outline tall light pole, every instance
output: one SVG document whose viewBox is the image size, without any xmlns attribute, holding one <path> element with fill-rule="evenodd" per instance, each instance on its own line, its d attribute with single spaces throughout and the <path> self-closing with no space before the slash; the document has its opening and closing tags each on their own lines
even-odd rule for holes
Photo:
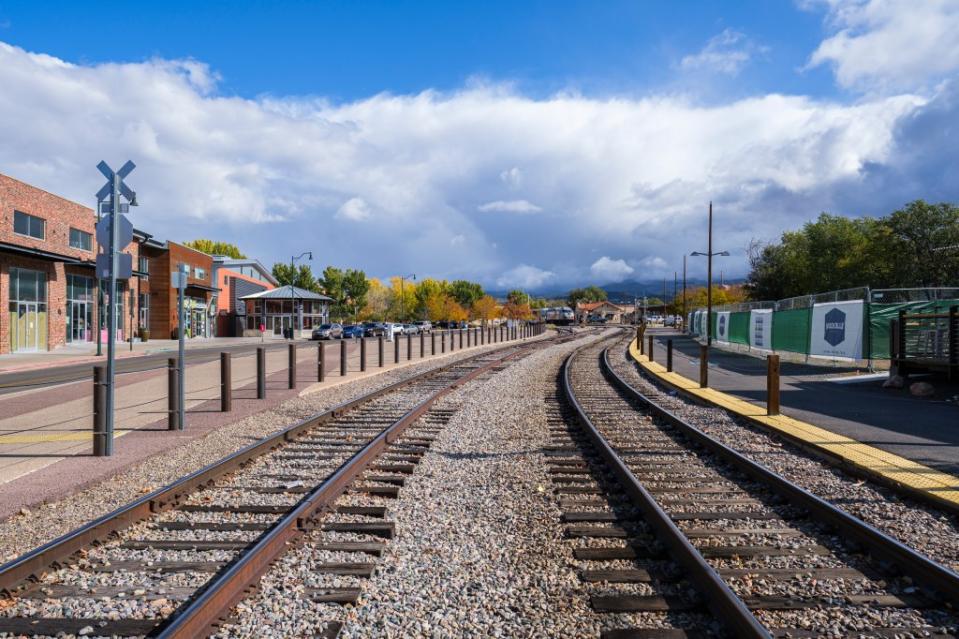
<svg viewBox="0 0 959 639">
<path fill-rule="evenodd" d="M 298 316 L 296 304 L 296 293 L 295 280 L 296 282 L 295 262 L 307 255 L 308 260 L 312 261 L 313 256 L 311 251 L 307 251 L 295 256 L 291 257 L 291 282 L 290 286 L 291 290 L 291 303 L 292 303 L 290 339 L 294 341 L 298 323 L 300 324 L 299 330 L 302 330 L 302 322 L 297 322 Z"/>
<path fill-rule="evenodd" d="M 405 280 L 409 279 L 413 281 L 417 280 L 415 274 L 404 276 L 400 276 L 401 284 L 401 300 L 400 298 L 401 306 L 401 319 L 405 317 L 405 305 L 404 284 Z"/>
<path fill-rule="evenodd" d="M 684 324 L 684 329 L 688 329 L 685 324 L 687 316 L 686 293 L 687 269 L 687 257 L 685 254 L 683 257 L 683 292 L 682 315 L 682 320 Z"/>
<path fill-rule="evenodd" d="M 728 251 L 717 252 L 713 253 L 713 218 L 712 201 L 709 204 L 708 229 L 708 249 L 705 253 L 696 251 L 692 252 L 690 256 L 707 256 L 707 262 L 707 346 L 711 346 L 712 332 L 712 293 L 711 289 L 712 283 L 712 258 L 715 256 L 729 256 Z"/>
</svg>

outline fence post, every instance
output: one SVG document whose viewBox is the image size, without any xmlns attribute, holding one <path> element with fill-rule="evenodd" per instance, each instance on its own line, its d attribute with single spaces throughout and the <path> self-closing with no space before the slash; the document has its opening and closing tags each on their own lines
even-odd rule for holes
<svg viewBox="0 0 959 639">
<path fill-rule="evenodd" d="M 347 344 L 345 340 L 341 338 L 340 359 L 340 371 L 341 377 L 347 375 Z"/>
<path fill-rule="evenodd" d="M 454 352 L 455 350 L 455 333 L 453 329 L 449 329 L 449 338 L 450 352 Z"/>
<path fill-rule="evenodd" d="M 890 357 L 890 376 L 898 375 L 899 341 L 899 319 L 891 319 L 889 323 L 889 334 L 888 345 Z"/>
<path fill-rule="evenodd" d="M 780 414 L 780 358 L 778 354 L 769 354 L 767 360 L 767 415 L 773 416 Z"/>
<path fill-rule="evenodd" d="M 360 336 L 360 368 L 361 372 L 366 372 L 366 351 L 367 349 L 366 344 L 366 340 L 365 336 Z"/>
<path fill-rule="evenodd" d="M 424 352 L 426 349 L 426 334 L 422 331 L 420 331 L 420 359 L 423 359 Z"/>
<path fill-rule="evenodd" d="M 667 339 L 667 372 L 673 372 L 673 343 L 672 339 Z"/>
<path fill-rule="evenodd" d="M 441 334 L 441 353 L 445 353 L 446 351 L 446 331 L 444 330 Z"/>
<path fill-rule="evenodd" d="M 461 350 L 463 349 L 463 339 L 464 329 L 460 328 L 459 331 L 459 343 L 458 345 Z"/>
<path fill-rule="evenodd" d="M 325 382 L 325 344 L 321 341 L 318 345 L 318 382 Z"/>
<path fill-rule="evenodd" d="M 176 358 L 168 358 L 168 430 L 178 430 L 178 420 L 179 412 L 177 407 L 177 403 L 179 395 L 178 388 L 178 370 Z"/>
<path fill-rule="evenodd" d="M 257 399 L 264 399 L 266 396 L 266 352 L 264 347 L 257 347 L 257 355 L 256 359 L 257 373 Z"/>
<path fill-rule="evenodd" d="M 221 352 L 220 357 L 221 412 L 228 412 L 232 410 L 232 386 L 231 355 L 227 352 Z"/>
<path fill-rule="evenodd" d="M 647 352 L 648 350 L 648 358 L 650 362 L 654 361 L 654 348 L 653 335 L 649 335 L 647 339 L 648 339 Z"/>
<path fill-rule="evenodd" d="M 436 337 L 435 332 L 431 331 L 430 333 L 431 337 L 431 355 L 435 356 L 436 354 Z"/>
<path fill-rule="evenodd" d="M 106 456 L 106 415 L 105 411 L 106 399 L 106 390 L 105 383 L 106 371 L 105 366 L 99 365 L 93 367 L 93 452 L 94 456 Z"/>
<path fill-rule="evenodd" d="M 708 359 L 709 355 L 708 346 L 700 344 L 700 387 L 705 389 L 708 385 Z"/>
<path fill-rule="evenodd" d="M 471 339 L 472 329 L 468 328 L 466 330 L 466 344 L 467 348 L 471 348 Z"/>
<path fill-rule="evenodd" d="M 394 363 L 398 365 L 400 358 L 400 335 L 396 334 L 394 337 Z"/>
<path fill-rule="evenodd" d="M 378 335 L 378 364 L 381 369 L 384 365 L 384 339 L 383 335 Z"/>
<path fill-rule="evenodd" d="M 412 337 L 410 333 L 406 334 L 407 349 L 407 353 L 406 358 L 409 362 L 412 358 Z"/>
<path fill-rule="evenodd" d="M 288 344 L 288 389 L 296 389 L 296 348 L 295 344 Z"/>
</svg>

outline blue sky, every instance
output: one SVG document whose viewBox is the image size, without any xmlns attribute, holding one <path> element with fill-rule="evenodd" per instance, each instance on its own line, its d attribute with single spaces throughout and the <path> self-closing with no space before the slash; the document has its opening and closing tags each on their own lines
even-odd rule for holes
<svg viewBox="0 0 959 639">
<path fill-rule="evenodd" d="M 99 185 L 98 160 L 138 163 L 130 180 L 142 201 L 133 222 L 164 239 L 207 237 L 232 241 L 267 264 L 313 249 L 319 265 L 357 266 L 378 277 L 404 273 L 476 279 L 493 288 L 517 286 L 535 289 L 673 276 L 688 251 L 702 249 L 706 203 L 715 201 L 717 246 L 733 253 L 722 269 L 731 277 L 745 274 L 749 242 L 771 240 L 825 211 L 846 215 L 884 214 L 914 199 L 959 200 L 955 130 L 959 106 L 954 80 L 959 66 L 959 0 L 797 0 L 793 2 L 172 2 L 124 6 L 92 2 L 0 2 L 0 171 L 88 205 Z"/>
</svg>

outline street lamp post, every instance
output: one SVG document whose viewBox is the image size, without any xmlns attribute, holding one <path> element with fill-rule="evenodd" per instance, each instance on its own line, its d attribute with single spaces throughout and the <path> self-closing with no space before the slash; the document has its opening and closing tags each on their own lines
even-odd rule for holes
<svg viewBox="0 0 959 639">
<path fill-rule="evenodd" d="M 405 276 L 400 276 L 401 284 L 401 300 L 400 298 L 401 306 L 401 320 L 405 320 L 405 306 L 404 283 L 407 278 L 415 282 L 417 275 L 413 274 Z"/>
<path fill-rule="evenodd" d="M 713 252 L 713 218 L 712 201 L 709 205 L 708 230 L 708 248 L 706 253 L 696 251 L 692 252 L 691 256 L 707 256 L 707 346 L 711 346 L 712 332 L 712 324 L 711 320 L 712 312 L 712 258 L 715 256 L 729 256 L 729 251 Z"/>
<path fill-rule="evenodd" d="M 295 256 L 291 257 L 291 282 L 290 286 L 291 290 L 291 299 L 292 307 L 291 312 L 291 326 L 290 339 L 295 340 L 296 330 L 302 330 L 302 326 L 297 327 L 299 317 L 297 312 L 296 299 L 296 289 L 295 284 L 296 278 L 295 267 L 294 265 L 297 260 L 301 259 L 306 255 L 311 262 L 313 258 L 311 251 L 307 251 Z"/>
</svg>

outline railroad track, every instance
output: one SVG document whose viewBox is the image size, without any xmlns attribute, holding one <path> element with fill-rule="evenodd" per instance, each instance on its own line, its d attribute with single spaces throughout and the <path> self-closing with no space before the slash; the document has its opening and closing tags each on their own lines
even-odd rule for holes
<svg viewBox="0 0 959 639">
<path fill-rule="evenodd" d="M 557 399 L 550 427 L 553 443 L 546 452 L 569 536 L 577 539 L 574 557 L 581 562 L 580 578 L 589 584 L 593 609 L 610 615 L 606 639 L 704 636 L 769 637 L 950 637 L 959 634 L 959 576 L 709 437 L 637 392 L 609 365 L 609 339 L 579 348 L 564 362 Z M 620 337 L 613 348 L 624 347 L 627 339 Z"/>
<path fill-rule="evenodd" d="M 303 595 L 318 603 L 352 603 L 359 595 L 358 587 L 338 584 L 371 576 L 374 564 L 359 558 L 378 556 L 394 530 L 383 505 L 334 505 L 343 494 L 372 497 L 377 502 L 397 496 L 400 487 L 455 410 L 441 401 L 444 396 L 467 382 L 496 372 L 544 343 L 516 343 L 413 376 L 302 421 L 156 491 L 0 567 L 0 636 L 111 636 L 196 637 L 211 634 L 226 623 L 235 604 L 251 594 L 259 580 L 280 557 L 307 538 L 321 550 L 345 559 L 314 566 L 313 572 L 332 586 L 307 587 Z M 322 637 L 336 637 L 341 625 L 333 620 L 315 634 Z"/>
</svg>

